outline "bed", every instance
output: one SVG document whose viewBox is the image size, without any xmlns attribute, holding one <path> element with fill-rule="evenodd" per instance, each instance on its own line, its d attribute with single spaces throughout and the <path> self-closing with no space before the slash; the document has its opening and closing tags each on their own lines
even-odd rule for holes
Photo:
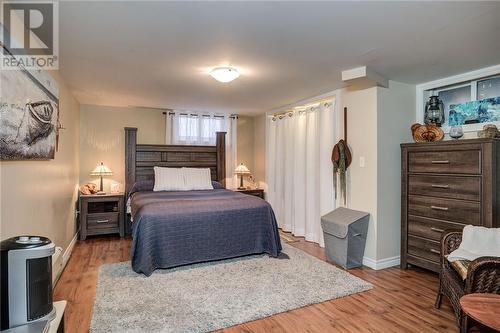
<svg viewBox="0 0 500 333">
<path fill-rule="evenodd" d="M 137 128 L 125 128 L 125 160 L 126 190 L 129 196 L 130 211 L 128 229 L 132 235 L 131 262 L 134 271 L 149 276 L 156 269 L 231 258 L 254 254 L 265 253 L 276 258 L 282 250 L 275 217 L 271 206 L 260 198 L 224 189 L 225 167 L 225 132 L 217 132 L 216 146 L 148 145 L 137 145 Z M 184 191 L 152 191 L 154 176 L 153 166 L 210 168 L 212 179 L 221 185 L 212 190 Z"/>
</svg>

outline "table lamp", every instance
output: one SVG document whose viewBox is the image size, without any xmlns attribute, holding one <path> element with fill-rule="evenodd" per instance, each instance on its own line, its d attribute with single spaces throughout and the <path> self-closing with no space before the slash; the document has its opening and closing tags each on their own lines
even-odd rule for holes
<svg viewBox="0 0 500 333">
<path fill-rule="evenodd" d="M 91 173 L 92 176 L 100 176 L 100 188 L 98 193 L 97 191 L 97 195 L 103 195 L 107 194 L 103 191 L 103 176 L 108 176 L 112 175 L 112 171 L 106 166 L 105 166 L 102 161 Z"/>
<path fill-rule="evenodd" d="M 250 172 L 248 168 L 242 163 L 235 169 L 235 174 L 240 176 L 240 185 L 238 188 L 238 190 L 242 190 L 246 189 L 243 185 L 243 176 L 246 175 L 250 174 Z"/>
</svg>

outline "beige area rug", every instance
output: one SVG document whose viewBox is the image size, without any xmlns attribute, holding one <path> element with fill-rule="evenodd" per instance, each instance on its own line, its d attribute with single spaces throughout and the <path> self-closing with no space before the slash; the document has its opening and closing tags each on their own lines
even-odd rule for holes
<svg viewBox="0 0 500 333">
<path fill-rule="evenodd" d="M 371 284 L 287 244 L 283 244 L 283 254 L 278 258 L 272 258 L 266 255 L 252 256 L 156 271 L 149 277 L 133 272 L 129 262 L 104 265 L 100 267 L 96 298 L 90 332 L 207 332 L 262 318 L 282 312 L 372 289 Z"/>
</svg>

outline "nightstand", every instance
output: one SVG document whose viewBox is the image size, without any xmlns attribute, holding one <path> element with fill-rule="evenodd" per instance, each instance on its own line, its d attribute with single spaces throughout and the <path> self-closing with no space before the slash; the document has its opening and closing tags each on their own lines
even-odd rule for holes
<svg viewBox="0 0 500 333">
<path fill-rule="evenodd" d="M 244 190 L 236 189 L 231 189 L 234 191 L 242 193 L 259 197 L 263 199 L 264 199 L 264 190 L 262 189 L 242 189 Z"/>
<path fill-rule="evenodd" d="M 97 235 L 119 233 L 122 238 L 124 235 L 124 196 L 123 192 L 118 194 L 94 195 L 80 195 L 79 205 L 80 215 L 80 240 L 85 240 L 88 235 Z"/>
</svg>

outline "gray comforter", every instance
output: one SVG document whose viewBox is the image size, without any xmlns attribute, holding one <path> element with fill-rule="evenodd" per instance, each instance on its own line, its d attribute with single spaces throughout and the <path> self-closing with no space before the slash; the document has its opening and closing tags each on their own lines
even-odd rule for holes
<svg viewBox="0 0 500 333">
<path fill-rule="evenodd" d="M 149 276 L 156 268 L 166 268 L 200 262 L 224 259 L 253 254 L 266 253 L 276 258 L 281 250 L 281 246 L 275 217 L 271 206 L 265 201 L 256 197 L 223 189 L 201 191 L 163 192 L 142 191 L 131 194 L 131 211 L 133 220 L 132 231 L 133 239 L 131 253 L 132 267 L 134 271 Z"/>
</svg>

